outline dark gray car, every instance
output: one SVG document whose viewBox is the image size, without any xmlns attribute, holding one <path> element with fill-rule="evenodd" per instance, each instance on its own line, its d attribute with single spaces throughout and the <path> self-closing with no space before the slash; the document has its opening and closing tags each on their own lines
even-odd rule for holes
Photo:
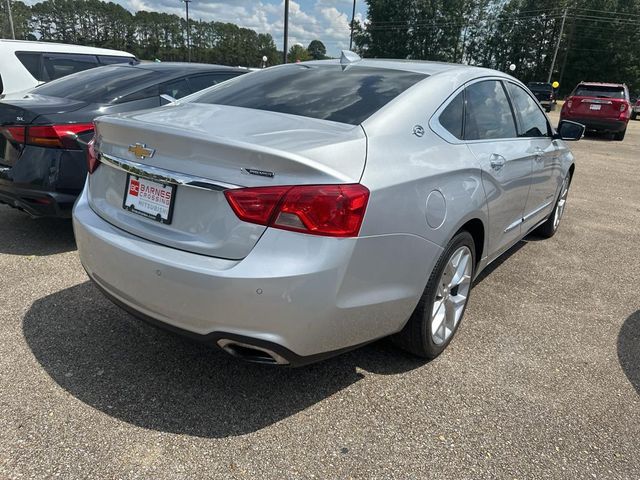
<svg viewBox="0 0 640 480">
<path fill-rule="evenodd" d="M 16 207 L 36 216 L 69 216 L 71 207 L 82 189 L 87 172 L 85 152 L 87 143 L 93 135 L 93 119 L 101 115 L 146 109 L 156 107 L 247 72 L 243 69 L 211 65 L 176 63 L 159 63 L 105 66 L 78 73 L 33 89 L 29 94 L 18 98 L 7 98 L 0 102 L 0 202 Z"/>
</svg>

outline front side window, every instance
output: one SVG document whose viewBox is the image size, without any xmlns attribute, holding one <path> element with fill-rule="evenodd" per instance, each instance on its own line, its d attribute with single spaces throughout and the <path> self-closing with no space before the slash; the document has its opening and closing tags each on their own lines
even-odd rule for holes
<svg viewBox="0 0 640 480">
<path fill-rule="evenodd" d="M 344 68 L 340 65 L 318 65 L 292 64 L 287 66 L 275 67 L 244 75 L 229 82 L 225 82 L 189 99 L 190 102 L 233 106 L 277 112 L 356 125 L 362 122 L 403 92 L 428 76 L 424 74 L 398 70 L 354 65 Z"/>
<path fill-rule="evenodd" d="M 518 136 L 523 137 L 544 137 L 549 135 L 549 127 L 545 116 L 540 109 L 537 102 L 520 87 L 507 81 L 506 85 L 512 100 L 514 109 L 518 117 L 519 121 Z"/>
<path fill-rule="evenodd" d="M 471 85 L 465 89 L 465 121 L 464 136 L 465 140 L 479 140 L 513 138 L 517 137 L 515 120 L 513 116 L 507 96 L 501 82 L 494 80 L 486 80 Z"/>
</svg>

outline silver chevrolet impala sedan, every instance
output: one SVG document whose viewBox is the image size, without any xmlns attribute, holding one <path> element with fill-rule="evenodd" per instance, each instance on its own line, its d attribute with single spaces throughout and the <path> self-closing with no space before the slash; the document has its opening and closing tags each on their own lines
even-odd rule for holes
<svg viewBox="0 0 640 480">
<path fill-rule="evenodd" d="M 498 71 L 453 64 L 363 59 L 344 51 L 341 59 L 285 65 L 247 74 L 158 109 L 98 118 L 88 157 L 90 175 L 72 216 L 80 257 L 89 277 L 114 302 L 138 317 L 219 347 L 237 357 L 261 363 L 304 365 L 386 336 L 413 354 L 432 359 L 444 350 L 460 325 L 475 276 L 533 229 L 546 238 L 554 235 L 564 212 L 575 161 L 563 140 L 578 140 L 585 130 L 578 124 L 563 121 L 555 131 L 528 88 L 512 77 Z"/>
</svg>

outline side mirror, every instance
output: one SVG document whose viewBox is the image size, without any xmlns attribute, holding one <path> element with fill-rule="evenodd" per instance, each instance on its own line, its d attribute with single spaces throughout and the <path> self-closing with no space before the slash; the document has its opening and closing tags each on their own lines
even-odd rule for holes
<svg viewBox="0 0 640 480">
<path fill-rule="evenodd" d="M 167 94 L 161 94 L 160 97 L 160 105 L 162 106 L 174 103 L 178 100 Z"/>
<path fill-rule="evenodd" d="M 586 128 L 585 126 L 579 123 L 567 120 L 561 120 L 558 126 L 556 135 L 554 135 L 554 139 L 560 139 L 568 141 L 576 141 L 581 139 L 584 135 Z"/>
</svg>

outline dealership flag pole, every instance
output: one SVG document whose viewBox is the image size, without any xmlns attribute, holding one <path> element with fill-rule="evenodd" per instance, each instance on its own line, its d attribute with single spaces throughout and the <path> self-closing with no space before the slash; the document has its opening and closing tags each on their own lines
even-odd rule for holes
<svg viewBox="0 0 640 480">
<path fill-rule="evenodd" d="M 15 40 L 15 35 L 14 26 L 11 9 L 10 0 L 6 0 L 8 12 L 10 27 L 13 40 Z"/>
<path fill-rule="evenodd" d="M 186 18 L 187 40 L 188 62 L 191 62 L 190 38 L 189 17 L 189 3 L 193 0 L 182 0 L 185 2 L 186 8 Z"/>
<path fill-rule="evenodd" d="M 563 33 L 567 14 L 567 9 L 565 9 L 563 14 L 561 26 L 560 33 L 558 37 L 551 65 L 549 72 L 547 83 L 550 83 L 555 65 L 556 60 L 559 48 Z"/>
</svg>

